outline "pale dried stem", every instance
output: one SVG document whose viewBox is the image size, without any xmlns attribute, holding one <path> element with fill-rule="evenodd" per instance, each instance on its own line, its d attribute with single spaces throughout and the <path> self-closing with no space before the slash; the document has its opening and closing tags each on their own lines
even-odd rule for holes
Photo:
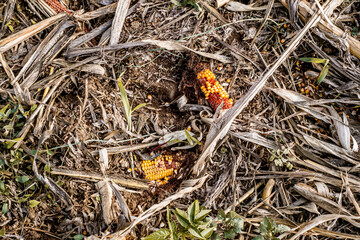
<svg viewBox="0 0 360 240">
<path fill-rule="evenodd" d="M 65 18 L 67 14 L 63 13 L 61 13 L 54 16 L 44 20 L 38 23 L 26 28 L 7 37 L 1 40 L 0 41 L 0 53 L 4 52 L 10 49 L 20 43 L 26 40 L 52 25 L 57 22 Z"/>
<path fill-rule="evenodd" d="M 346 36 L 346 41 L 348 42 L 349 46 L 350 53 L 359 58 L 360 58 L 360 41 L 350 36 L 348 36 L 347 37 L 345 32 L 341 29 L 330 22 L 325 20 L 326 19 L 320 19 L 319 23 L 317 25 L 320 29 L 326 32 L 329 32 L 340 37 L 344 37 Z M 309 21 L 309 16 L 313 16 L 316 12 L 310 8 L 310 3 L 304 0 L 301 0 L 299 4 L 299 15 L 302 20 L 306 22 Z M 329 16 L 329 13 L 332 13 L 334 9 L 338 6 L 339 1 L 332 1 L 333 4 L 330 6 L 329 10 L 325 9 L 325 15 Z M 289 8 L 288 4 L 286 0 L 278 0 L 287 8 Z"/>
</svg>

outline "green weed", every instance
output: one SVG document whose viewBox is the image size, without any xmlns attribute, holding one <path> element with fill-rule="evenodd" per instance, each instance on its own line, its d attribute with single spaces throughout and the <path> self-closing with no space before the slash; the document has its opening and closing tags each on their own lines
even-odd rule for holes
<svg viewBox="0 0 360 240">
<path fill-rule="evenodd" d="M 133 112 L 141 108 L 146 105 L 146 103 L 142 103 L 138 105 L 133 109 L 129 102 L 127 95 L 126 90 L 123 84 L 122 85 L 121 75 L 118 80 L 118 82 L 120 90 L 120 94 L 123 104 L 126 117 L 128 125 L 128 130 L 131 131 L 132 127 L 132 121 L 131 116 Z"/>
<path fill-rule="evenodd" d="M 329 66 L 328 65 L 329 61 L 328 59 L 312 58 L 305 57 L 303 58 L 299 58 L 299 60 L 304 62 L 319 63 L 317 64 L 323 63 L 324 65 L 322 70 L 317 79 L 317 83 L 320 84 L 325 78 L 329 70 Z"/>
<path fill-rule="evenodd" d="M 262 221 L 259 228 L 260 232 L 261 235 L 254 238 L 252 239 L 255 240 L 277 240 L 280 239 L 276 237 L 277 235 L 290 230 L 290 229 L 288 226 L 280 224 L 276 224 L 275 221 L 267 217 L 265 217 Z"/>
<path fill-rule="evenodd" d="M 290 170 L 292 170 L 293 166 L 294 165 L 290 162 L 293 161 L 296 159 L 294 157 L 290 157 L 286 156 L 290 153 L 290 150 L 288 149 L 283 150 L 283 151 L 279 149 L 277 150 L 271 150 L 271 152 L 268 148 L 268 150 L 271 154 L 270 161 L 275 163 L 275 165 L 279 167 L 283 167 L 284 166 Z"/>
<path fill-rule="evenodd" d="M 211 210 L 207 209 L 203 206 L 200 206 L 198 201 L 196 200 L 188 207 L 187 211 L 185 211 L 178 209 L 173 210 L 167 209 L 167 220 L 168 228 L 161 229 L 147 236 L 142 238 L 142 240 L 165 240 L 169 239 L 173 240 L 184 239 L 222 239 L 220 238 L 228 239 L 232 239 L 243 230 L 243 218 L 234 212 L 232 211 L 226 214 L 222 210 L 216 219 L 209 217 Z"/>
</svg>

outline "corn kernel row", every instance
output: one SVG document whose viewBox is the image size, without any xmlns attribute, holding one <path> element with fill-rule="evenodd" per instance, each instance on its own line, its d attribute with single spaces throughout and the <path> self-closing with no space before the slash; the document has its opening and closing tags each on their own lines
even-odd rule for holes
<svg viewBox="0 0 360 240">
<path fill-rule="evenodd" d="M 228 109 L 232 107 L 233 101 L 232 99 L 229 99 L 229 95 L 219 82 L 215 80 L 216 78 L 213 72 L 212 72 L 208 69 L 206 69 L 197 74 L 197 78 L 200 84 L 200 88 L 204 94 L 206 99 L 209 101 L 210 105 L 213 109 L 214 110 L 216 110 L 219 105 L 223 102 L 224 102 L 223 109 Z"/>
</svg>

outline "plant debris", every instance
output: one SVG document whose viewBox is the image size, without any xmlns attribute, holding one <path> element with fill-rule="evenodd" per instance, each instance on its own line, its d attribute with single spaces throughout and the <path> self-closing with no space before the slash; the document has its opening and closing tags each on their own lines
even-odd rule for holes
<svg viewBox="0 0 360 240">
<path fill-rule="evenodd" d="M 360 39 L 358 18 L 360 3 L 355 1 L 257 1 L 239 2 L 227 0 L 170 0 L 166 1 L 134 0 L 115 1 L 109 0 L 77 1 L 59 0 L 7 0 L 0 4 L 0 208 L 0 236 L 6 239 L 173 239 L 180 236 L 204 239 L 214 238 L 241 239 L 355 239 L 359 239 L 360 217 L 359 200 L 360 196 L 359 153 L 360 131 Z"/>
</svg>

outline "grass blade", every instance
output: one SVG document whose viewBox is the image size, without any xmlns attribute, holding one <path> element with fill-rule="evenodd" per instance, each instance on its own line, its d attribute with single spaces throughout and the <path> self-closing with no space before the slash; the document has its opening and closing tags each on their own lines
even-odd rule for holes
<svg viewBox="0 0 360 240">
<path fill-rule="evenodd" d="M 121 77 L 119 77 L 118 83 L 119 85 L 121 98 L 123 103 L 126 116 L 126 117 L 128 124 L 128 130 L 131 131 L 131 108 L 128 99 L 127 94 L 125 88 L 122 83 Z"/>
</svg>

